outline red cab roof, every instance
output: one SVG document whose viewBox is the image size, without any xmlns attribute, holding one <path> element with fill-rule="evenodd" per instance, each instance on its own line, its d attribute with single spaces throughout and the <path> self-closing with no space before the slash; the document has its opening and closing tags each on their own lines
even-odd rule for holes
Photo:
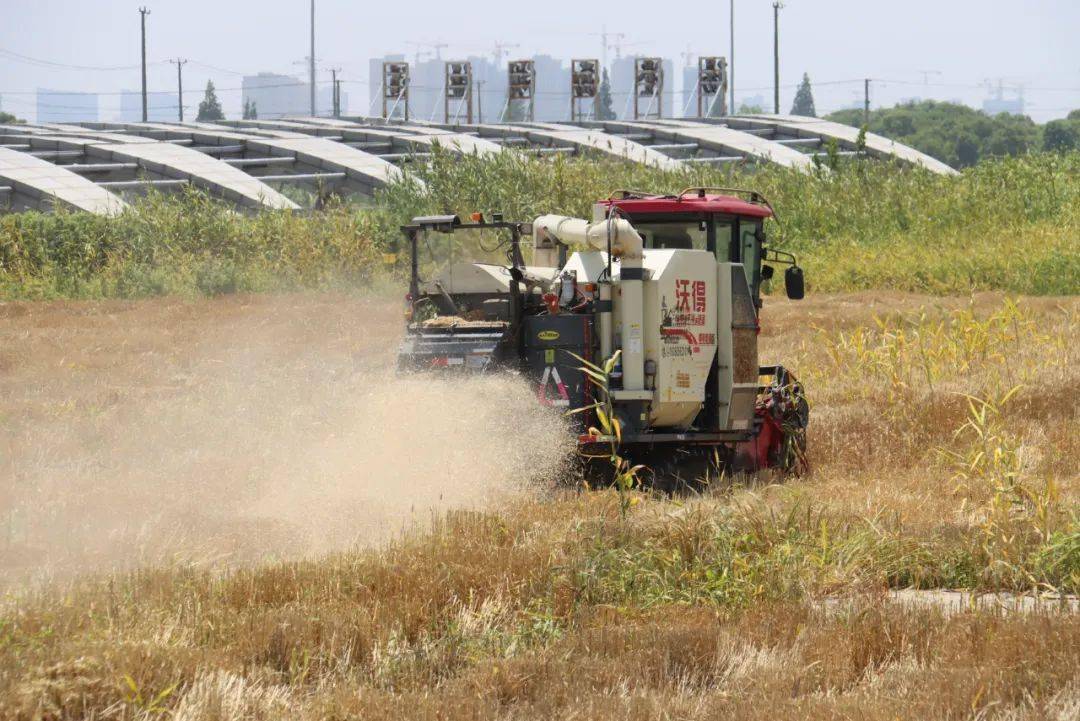
<svg viewBox="0 0 1080 721">
<path fill-rule="evenodd" d="M 616 197 L 600 201 L 601 205 L 617 207 L 628 215 L 645 214 L 698 213 L 708 212 L 759 218 L 771 217 L 773 212 L 766 202 L 751 202 L 731 195 L 690 193 L 684 193 L 677 196 L 652 196 Z"/>
</svg>

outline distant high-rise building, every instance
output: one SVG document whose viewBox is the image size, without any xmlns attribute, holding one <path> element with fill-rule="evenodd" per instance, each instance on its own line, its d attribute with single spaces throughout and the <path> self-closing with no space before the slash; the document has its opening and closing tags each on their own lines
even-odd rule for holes
<svg viewBox="0 0 1080 721">
<path fill-rule="evenodd" d="M 570 116 L 570 70 L 569 63 L 548 55 L 538 55 L 533 57 L 536 79 L 535 120 L 547 122 L 566 122 Z"/>
<path fill-rule="evenodd" d="M 147 100 L 148 120 L 152 122 L 178 122 L 177 97 L 175 93 L 149 92 Z M 123 90 L 120 99 L 120 122 L 140 122 L 142 118 L 142 100 L 141 91 L 133 90 Z M 196 97 L 188 91 L 185 95 L 189 105 Z M 189 114 L 194 117 L 193 113 Z"/>
<path fill-rule="evenodd" d="M 1000 80 L 996 87 L 991 90 L 990 96 L 983 100 L 982 107 L 983 112 L 992 115 L 1004 113 L 1015 115 L 1023 115 L 1025 107 L 1023 88 L 1015 89 L 1015 97 L 1005 98 L 1006 89 Z"/>
<path fill-rule="evenodd" d="M 995 115 L 1003 113 L 1014 115 L 1024 115 L 1025 103 L 1022 97 L 1008 99 L 1002 98 L 992 98 L 984 99 L 982 106 L 983 112 L 991 115 Z"/>
<path fill-rule="evenodd" d="M 38 88 L 36 94 L 36 122 L 68 123 L 84 121 L 90 121 L 95 122 L 99 120 L 99 98 L 97 94 L 91 93 L 58 91 Z"/>
<path fill-rule="evenodd" d="M 682 92 L 680 95 L 680 106 L 673 115 L 679 117 L 696 117 L 697 87 L 699 70 L 696 63 L 684 65 L 681 72 L 682 78 Z"/>
<path fill-rule="evenodd" d="M 562 61 L 548 55 L 538 55 L 531 58 L 514 56 L 514 60 L 533 59 L 536 78 L 534 106 L 534 120 L 538 122 L 552 122 L 565 121 L 569 116 L 569 90 L 570 76 L 568 66 L 564 66 Z M 509 87 L 508 76 L 508 59 L 498 65 L 486 56 L 472 56 L 466 59 L 472 64 L 474 83 L 474 117 L 478 123 L 482 112 L 484 122 L 498 122 L 509 121 L 507 104 Z M 441 120 L 442 92 L 441 83 L 436 95 L 441 114 L 435 120 Z M 430 61 L 439 64 L 441 70 L 442 61 Z"/>
<path fill-rule="evenodd" d="M 244 76 L 242 80 L 242 106 L 254 101 L 259 119 L 276 119 L 288 116 L 310 116 L 310 97 L 309 84 L 290 76 L 262 72 L 252 76 Z M 318 98 L 318 107 L 320 114 L 327 114 L 331 106 L 329 101 L 330 95 L 328 91 Z"/>
</svg>

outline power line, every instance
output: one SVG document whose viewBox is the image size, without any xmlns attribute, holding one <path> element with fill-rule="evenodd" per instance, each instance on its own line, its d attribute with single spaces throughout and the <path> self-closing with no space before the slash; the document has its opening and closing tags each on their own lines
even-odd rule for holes
<svg viewBox="0 0 1080 721">
<path fill-rule="evenodd" d="M 63 103 L 36 101 L 32 99 L 24 98 L 12 98 L 13 103 L 28 108 L 38 107 L 49 109 L 67 109 L 85 111 L 90 110 L 97 106 L 76 105 Z M 175 110 L 177 106 L 175 102 L 170 101 L 166 104 L 151 104 L 148 106 L 150 110 Z M 152 95 L 159 96 L 171 95 L 171 93 L 162 93 L 152 93 Z M 185 108 L 195 107 L 195 104 L 184 104 Z"/>
<path fill-rule="evenodd" d="M 141 63 L 137 64 L 118 66 L 92 66 L 71 64 L 29 57 L 0 47 L 0 56 L 6 56 L 10 59 L 40 66 L 53 68 L 103 72 L 136 70 L 141 68 Z M 191 59 L 191 64 L 205 69 L 237 76 L 244 76 L 250 73 L 230 69 Z M 171 63 L 171 60 L 147 61 L 147 66 L 163 66 Z"/>
<path fill-rule="evenodd" d="M 110 97 L 125 96 L 137 91 L 128 90 L 114 91 L 73 91 L 50 89 L 18 91 L 0 90 L 0 94 L 13 101 L 19 101 L 21 96 L 36 96 L 45 94 Z M 240 92 L 247 90 L 254 90 L 303 87 L 306 83 L 299 80 L 289 83 L 276 83 L 246 87 L 215 87 L 216 93 Z M 863 84 L 867 78 L 811 82 L 814 88 L 845 85 Z M 896 84 L 924 86 L 921 82 L 905 82 L 873 78 L 869 78 L 873 82 L 885 85 Z M 367 80 L 348 80 L 339 78 L 337 83 L 341 84 L 367 87 L 372 84 Z M 414 84 L 410 86 L 414 91 L 441 91 L 443 86 L 430 86 Z M 536 90 L 536 96 L 565 96 L 567 91 L 546 91 Z M 741 93 L 772 90 L 773 86 L 739 88 Z M 961 87 L 973 89 L 984 89 L 984 85 L 953 85 L 941 84 L 945 87 Z M 164 95 L 173 92 L 169 90 L 148 90 L 148 95 Z M 333 80 L 316 80 L 316 86 L 333 86 Z M 1080 87 L 1075 88 L 1052 88 L 1056 90 L 1080 93 Z M 782 89 L 799 88 L 799 83 L 780 85 Z M 614 91 L 614 95 L 620 96 L 628 94 L 633 91 Z M 665 95 L 678 94 L 678 90 L 665 91 Z M 1026 88 L 1026 90 L 1051 90 L 1051 88 Z M 163 61 L 159 64 L 169 64 L 170 61 Z M 195 61 L 188 61 L 195 65 L 200 64 Z"/>
<path fill-rule="evenodd" d="M 143 64 L 104 66 L 84 65 L 37 58 L 4 48 L 0 48 L 0 55 L 10 59 L 45 67 L 89 71 L 112 72 L 140 69 Z M 932 82 L 872 77 L 873 82 L 922 87 L 952 88 L 981 90 L 985 88 L 985 83 Z M 244 76 L 248 73 L 218 66 L 195 59 L 189 59 L 191 65 L 236 76 Z M 1025 90 L 1036 92 L 1080 92 L 1080 87 L 1031 86 L 1025 84 Z M 863 83 L 864 77 L 844 80 L 820 81 L 812 83 L 815 87 L 833 85 Z M 761 91 L 774 89 L 775 85 L 768 86 L 740 88 L 740 92 Z M 161 66 L 171 64 L 171 60 L 147 61 L 146 66 Z M 783 89 L 797 88 L 799 83 L 779 85 Z M 732 72 L 729 62 L 729 89 L 734 89 L 734 83 L 730 82 Z M 368 81 L 341 81 L 352 84 L 369 84 Z M 4 91 L 4 94 L 20 94 L 21 91 Z M 100 92 L 91 94 L 105 95 L 118 93 L 109 93 Z M 284 87 L 289 84 L 279 85 L 262 87 Z M 31 94 L 36 91 L 26 91 L 21 94 Z M 422 86 L 413 86 L 420 90 Z"/>
<path fill-rule="evenodd" d="M 986 89 L 985 83 L 974 84 L 954 83 L 939 82 L 933 83 L 926 83 L 915 81 L 875 78 L 874 81 L 878 82 L 902 85 L 912 85 L 922 87 L 936 87 L 951 88 L 974 89 Z M 1040 87 L 1024 85 L 1025 91 L 1048 92 L 1080 92 L 1080 87 Z"/>
<path fill-rule="evenodd" d="M 118 91 L 103 91 L 99 92 L 87 91 L 68 91 L 49 89 L 43 89 L 46 93 L 62 95 L 92 95 L 104 97 L 127 95 L 137 91 L 126 90 Z M 307 84 L 298 80 L 293 83 L 285 83 L 261 85 L 246 88 L 242 87 L 219 88 L 215 86 L 215 92 L 240 92 L 244 90 L 278 88 L 290 88 L 303 87 Z M 9 96 L 31 96 L 43 94 L 41 90 L 32 91 L 0 91 L 0 95 Z M 171 92 L 167 90 L 150 90 L 147 94 L 167 94 Z M 342 81 L 344 83 L 368 85 L 367 81 Z M 330 85 L 332 81 L 328 80 L 319 80 L 316 85 Z"/>
<path fill-rule="evenodd" d="M 218 72 L 239 76 L 244 76 L 249 75 L 249 73 L 228 69 L 195 60 L 189 60 L 195 66 Z"/>
<path fill-rule="evenodd" d="M 296 80 L 295 82 L 266 84 L 246 88 L 236 87 L 214 88 L 218 92 L 238 92 L 243 90 L 297 87 L 305 85 L 304 81 Z M 824 81 L 813 81 L 812 86 L 816 88 L 821 87 L 862 84 L 866 78 L 855 78 L 851 79 Z M 125 95 L 133 91 L 65 91 L 48 89 L 59 94 L 113 96 Z M 0 91 L 4 96 L 34 95 L 39 94 L 38 90 L 30 91 Z M 351 80 L 339 79 L 340 83 L 349 85 L 370 86 L 371 82 L 364 80 Z M 741 88 L 739 92 L 744 92 L 772 90 L 774 86 L 764 86 Z M 442 90 L 442 86 L 430 86 L 414 84 L 409 87 L 418 90 Z M 566 91 L 538 91 L 537 95 L 564 96 Z M 801 83 L 781 84 L 781 89 L 797 89 Z M 876 78 L 870 78 L 873 82 L 885 84 L 896 83 L 896 81 Z M 332 85 L 333 80 L 317 80 L 315 85 Z M 955 86 L 975 89 L 984 89 L 983 85 Z M 1075 92 L 1080 92 L 1079 88 L 1059 88 Z M 169 91 L 154 90 L 149 93 L 161 93 Z M 616 91 L 621 95 L 631 91 Z M 669 94 L 679 92 L 671 90 L 664 93 Z M 922 88 L 923 83 L 914 83 Z M 168 64 L 167 60 L 162 64 Z M 191 64 L 197 64 L 194 60 Z"/>
<path fill-rule="evenodd" d="M 139 64 L 119 66 L 92 66 L 72 64 L 52 61 L 35 58 L 2 48 L 0 48 L 0 54 L 6 56 L 10 59 L 46 67 L 52 67 L 64 69 L 68 69 L 92 71 L 127 71 L 140 68 Z M 154 65 L 163 65 L 164 61 L 152 63 Z"/>
</svg>

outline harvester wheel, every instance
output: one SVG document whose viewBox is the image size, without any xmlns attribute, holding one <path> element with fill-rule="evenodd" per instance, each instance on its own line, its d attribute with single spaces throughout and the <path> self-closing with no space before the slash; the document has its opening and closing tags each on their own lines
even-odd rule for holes
<svg viewBox="0 0 1080 721">
<path fill-rule="evenodd" d="M 809 419 L 809 406 L 807 400 L 800 392 L 794 399 L 794 408 L 787 412 L 782 420 L 781 425 L 783 432 L 782 441 L 778 450 L 778 457 L 774 461 L 773 465 L 779 468 L 786 474 L 800 476 L 810 471 L 806 455 L 807 441 L 806 431 Z"/>
</svg>

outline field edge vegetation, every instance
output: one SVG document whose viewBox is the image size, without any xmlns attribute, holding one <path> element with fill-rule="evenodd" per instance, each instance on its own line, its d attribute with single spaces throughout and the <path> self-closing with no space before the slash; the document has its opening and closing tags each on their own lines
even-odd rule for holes
<svg viewBox="0 0 1080 721">
<path fill-rule="evenodd" d="M 1069 295 L 1080 290 L 1080 153 L 1047 153 L 985 161 L 953 178 L 882 162 L 832 159 L 811 175 L 771 166 L 756 170 L 705 168 L 669 171 L 598 158 L 540 160 L 509 152 L 491 158 L 459 157 L 438 150 L 429 163 L 417 163 L 406 179 L 380 191 L 372 207 L 338 202 L 308 214 L 269 211 L 243 216 L 193 189 L 176 196 L 150 195 L 118 218 L 109 219 L 71 212 L 12 214 L 0 217 L 0 299 L 136 297 L 363 287 L 378 279 L 398 277 L 404 260 L 397 254 L 398 226 L 419 214 L 497 210 L 512 218 L 529 219 L 547 212 L 589 216 L 591 202 L 622 186 L 671 193 L 690 186 L 752 187 L 771 199 L 779 220 L 769 225 L 771 243 L 800 254 L 812 293 L 883 288 L 944 295 L 996 289 L 1026 295 Z"/>
</svg>

